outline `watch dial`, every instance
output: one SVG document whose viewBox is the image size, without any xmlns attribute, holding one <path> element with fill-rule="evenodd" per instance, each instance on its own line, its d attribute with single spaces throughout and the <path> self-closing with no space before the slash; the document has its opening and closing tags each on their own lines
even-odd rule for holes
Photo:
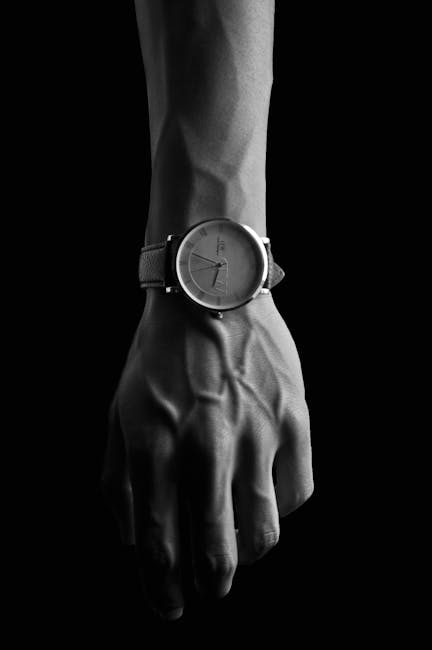
<svg viewBox="0 0 432 650">
<path fill-rule="evenodd" d="M 218 310 L 231 309 L 252 299 L 263 283 L 267 274 L 267 256 L 263 242 L 251 228 L 225 219 L 217 219 L 200 223 L 188 232 L 181 241 L 176 257 L 176 269 L 179 282 L 189 297 L 205 307 Z"/>
</svg>

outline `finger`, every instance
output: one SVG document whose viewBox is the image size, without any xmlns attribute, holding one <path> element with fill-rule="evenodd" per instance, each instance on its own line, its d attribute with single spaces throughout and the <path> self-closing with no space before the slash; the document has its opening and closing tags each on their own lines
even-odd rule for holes
<svg viewBox="0 0 432 650">
<path fill-rule="evenodd" d="M 110 408 L 108 419 L 108 437 L 101 480 L 101 489 L 115 517 L 123 543 L 127 545 L 134 545 L 132 490 L 127 468 L 125 442 L 120 423 L 116 397 Z"/>
<path fill-rule="evenodd" d="M 187 496 L 190 508 L 192 547 L 196 587 L 200 593 L 219 598 L 224 597 L 230 590 L 237 563 L 237 550 L 231 489 L 232 444 L 228 433 L 209 424 L 210 414 L 208 410 L 200 420 L 200 430 L 192 434 L 190 442 L 184 449 L 185 458 L 184 463 L 188 470 L 185 480 Z"/>
<path fill-rule="evenodd" d="M 314 487 L 312 468 L 312 451 L 311 447 L 309 417 L 306 405 L 305 404 L 299 408 L 291 411 L 283 426 L 283 444 L 277 452 L 274 465 L 276 480 L 275 489 L 280 517 L 286 516 L 300 506 L 312 495 Z"/>
<path fill-rule="evenodd" d="M 174 439 L 170 432 L 162 427 L 156 427 L 149 431 L 141 432 L 139 448 L 130 449 L 130 467 L 133 492 L 136 545 L 143 588 L 151 606 L 155 610 L 165 619 L 173 620 L 182 616 L 184 604 L 180 576 L 180 542 L 178 524 L 178 512 L 176 466 Z"/>
<path fill-rule="evenodd" d="M 235 508 L 239 529 L 239 561 L 243 564 L 251 563 L 262 557 L 276 545 L 279 539 L 279 518 L 275 492 L 273 483 L 272 468 L 274 457 L 274 446 L 261 435 L 257 438 L 249 435 L 242 440 L 240 450 L 240 461 L 234 481 L 234 498 Z"/>
</svg>

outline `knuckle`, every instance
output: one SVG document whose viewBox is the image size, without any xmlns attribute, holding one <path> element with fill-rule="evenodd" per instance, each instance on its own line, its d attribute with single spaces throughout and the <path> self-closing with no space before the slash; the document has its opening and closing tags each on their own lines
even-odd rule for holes
<svg viewBox="0 0 432 650">
<path fill-rule="evenodd" d="M 148 463 L 152 463 L 156 466 L 161 466 L 171 459 L 174 451 L 174 444 L 173 437 L 165 431 L 158 430 L 156 428 L 142 429 L 139 436 L 130 437 L 128 446 L 131 458 L 137 460 L 142 459 Z"/>
<path fill-rule="evenodd" d="M 205 432 L 197 432 L 194 439 L 194 444 L 202 459 L 214 463 L 223 463 L 229 455 L 231 446 L 231 441 L 229 436 L 225 435 L 223 431 L 218 431 L 215 433 L 209 431 Z"/>
<path fill-rule="evenodd" d="M 270 531 L 266 532 L 262 531 L 256 533 L 249 542 L 248 547 L 248 551 L 249 561 L 253 562 L 265 555 L 277 545 L 279 540 L 279 531 Z"/>
<path fill-rule="evenodd" d="M 296 489 L 291 492 L 289 500 L 285 507 L 285 513 L 288 514 L 294 511 L 303 505 L 312 495 L 314 491 L 314 485 L 312 480 L 309 484 L 301 488 Z"/>
<path fill-rule="evenodd" d="M 184 424 L 184 428 L 185 438 L 205 453 L 223 452 L 230 446 L 231 436 L 229 435 L 230 427 L 226 414 L 219 404 L 215 405 L 201 399 L 197 399 L 189 414 Z"/>
<path fill-rule="evenodd" d="M 298 452 L 307 451 L 310 445 L 310 420 L 308 407 L 304 401 L 303 403 L 291 408 L 290 409 L 287 415 L 285 432 L 286 438 L 284 438 L 284 442 L 288 442 L 294 452 Z"/>
<path fill-rule="evenodd" d="M 313 481 L 311 481 L 295 494 L 296 502 L 299 506 L 305 503 L 312 495 L 314 490 L 314 486 Z"/>
<path fill-rule="evenodd" d="M 293 428 L 296 432 L 304 435 L 309 433 L 310 425 L 310 420 L 309 411 L 306 403 L 307 402 L 303 401 L 291 410 L 290 415 L 290 419 L 292 423 Z"/>
<path fill-rule="evenodd" d="M 261 557 L 267 553 L 276 546 L 279 540 L 279 531 L 270 531 L 268 532 L 262 532 L 256 536 L 253 542 L 252 552 L 258 557 Z"/>
<path fill-rule="evenodd" d="M 159 573 L 171 573 L 177 568 L 177 561 L 173 546 L 170 544 L 159 539 L 151 539 L 146 541 L 141 547 L 141 554 L 144 565 L 151 567 L 152 571 L 155 571 Z"/>
<path fill-rule="evenodd" d="M 152 435 L 151 444 L 149 451 L 150 452 L 154 462 L 161 465 L 170 460 L 174 452 L 174 443 L 173 439 L 171 435 L 160 432 L 155 438 Z"/>
<path fill-rule="evenodd" d="M 206 554 L 204 565 L 205 572 L 217 580 L 224 580 L 232 578 L 236 569 L 236 563 L 231 555 L 227 553 L 216 554 L 218 553 Z"/>
</svg>

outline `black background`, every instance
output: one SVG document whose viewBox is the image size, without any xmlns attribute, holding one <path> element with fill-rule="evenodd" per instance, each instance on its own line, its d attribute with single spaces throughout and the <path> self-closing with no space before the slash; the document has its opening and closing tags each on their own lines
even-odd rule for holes
<svg viewBox="0 0 432 650">
<path fill-rule="evenodd" d="M 60 637 L 102 647 L 110 641 L 121 647 L 154 647 L 153 633 L 163 641 L 203 644 L 237 638 L 252 641 L 292 643 L 298 634 L 305 640 L 318 633 L 320 640 L 345 642 L 347 633 L 358 640 L 375 617 L 381 589 L 379 579 L 368 585 L 373 531 L 369 517 L 368 468 L 360 466 L 367 428 L 359 375 L 366 361 L 365 328 L 365 297 L 356 262 L 365 258 L 364 235 L 374 221 L 371 197 L 379 177 L 380 142 L 375 141 L 372 159 L 369 152 L 380 118 L 376 97 L 380 79 L 370 58 L 374 31 L 365 32 L 363 18 L 354 11 L 276 3 L 274 78 L 268 137 L 267 182 L 267 225 L 274 255 L 287 276 L 272 294 L 294 337 L 302 362 L 312 426 L 315 492 L 309 502 L 282 522 L 279 547 L 252 568 L 239 569 L 231 593 L 219 603 L 202 602 L 190 592 L 182 621 L 161 625 L 147 610 L 140 591 L 132 552 L 120 545 L 115 526 L 99 494 L 99 479 L 106 436 L 107 410 L 145 301 L 137 281 L 138 254 L 144 238 L 150 186 L 150 158 L 146 88 L 132 1 L 102 3 L 63 15 L 56 26 L 56 40 L 66 59 L 52 77 L 51 99 L 44 110 L 45 123 L 51 123 L 49 207 L 55 218 L 49 226 L 52 249 L 46 269 L 48 299 L 54 314 L 46 333 L 55 356 L 48 400 L 53 427 L 55 463 L 51 463 L 47 482 L 67 487 L 48 502 L 54 537 L 44 543 L 54 559 L 54 614 L 48 627 Z M 61 274 L 51 272 L 55 263 Z"/>
</svg>

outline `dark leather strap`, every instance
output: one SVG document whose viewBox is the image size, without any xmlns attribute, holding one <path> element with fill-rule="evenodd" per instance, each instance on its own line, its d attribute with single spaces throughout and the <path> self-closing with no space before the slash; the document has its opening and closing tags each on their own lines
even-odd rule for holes
<svg viewBox="0 0 432 650">
<path fill-rule="evenodd" d="M 146 246 L 141 249 L 139 264 L 139 281 L 142 288 L 158 287 L 162 287 L 170 286 L 173 282 L 173 273 L 175 254 L 177 246 L 173 245 L 180 237 L 176 237 L 174 240 Z M 285 274 L 281 267 L 274 261 L 270 243 L 265 243 L 265 247 L 268 255 L 268 274 L 263 286 L 263 288 L 271 289 L 282 280 Z"/>
<path fill-rule="evenodd" d="M 139 263 L 139 280 L 142 288 L 153 287 L 165 287 L 166 276 L 167 248 L 167 241 L 160 243 L 146 246 L 142 248 Z"/>
<path fill-rule="evenodd" d="M 265 243 L 265 247 L 267 251 L 268 259 L 268 274 L 266 279 L 262 287 L 265 288 L 271 289 L 276 285 L 284 278 L 285 274 L 282 268 L 275 262 L 272 254 L 270 242 Z"/>
</svg>

